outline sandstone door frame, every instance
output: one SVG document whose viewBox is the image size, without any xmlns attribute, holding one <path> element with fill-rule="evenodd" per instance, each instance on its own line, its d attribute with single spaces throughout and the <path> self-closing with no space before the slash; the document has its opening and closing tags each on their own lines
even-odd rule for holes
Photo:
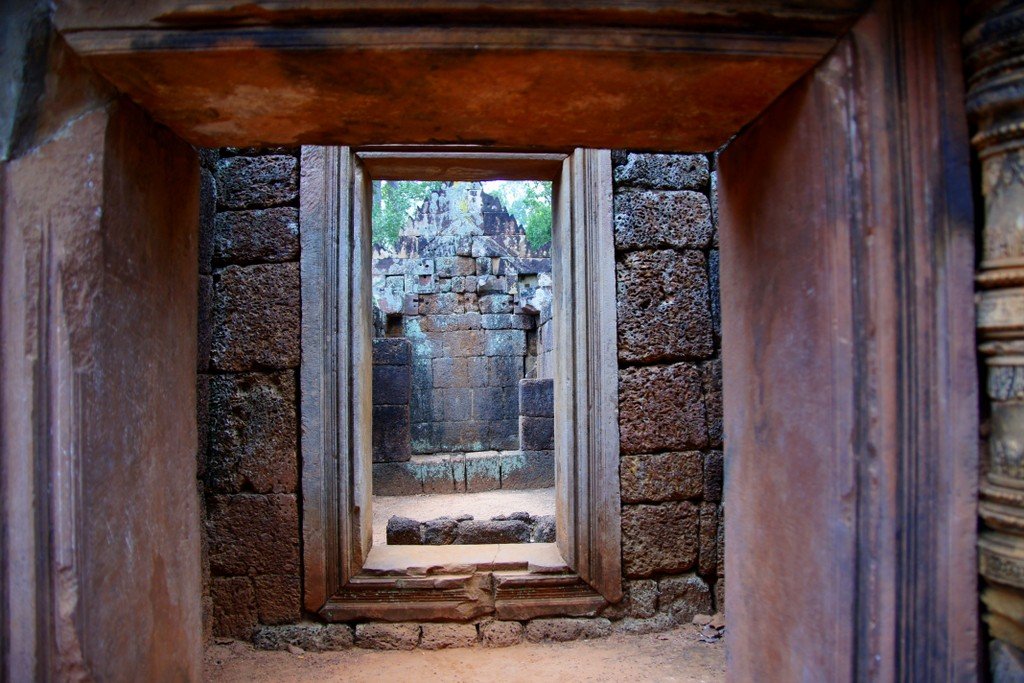
<svg viewBox="0 0 1024 683">
<path fill-rule="evenodd" d="M 495 615 L 500 617 L 587 614 L 621 598 L 621 569 L 617 361 L 611 159 L 609 150 L 575 150 L 565 153 L 494 152 L 466 147 L 352 149 L 347 147 L 303 147 L 300 199 L 302 306 L 302 356 L 301 375 L 304 607 L 334 621 L 366 617 L 400 620 Z M 498 574 L 495 594 L 477 589 L 473 571 L 457 570 L 442 589 L 430 581 L 411 586 L 408 577 L 379 577 L 362 572 L 372 547 L 371 442 L 372 420 L 370 183 L 374 180 L 544 180 L 552 182 L 553 229 L 555 426 L 557 549 L 573 572 L 504 579 Z M 521 553 L 524 566 L 531 560 L 530 548 Z M 510 547 L 506 563 L 515 559 L 517 547 Z"/>
<path fill-rule="evenodd" d="M 425 13 L 406 14 L 384 2 L 283 4 L 141 0 L 128 7 L 66 0 L 56 10 L 56 51 L 72 58 L 42 64 L 49 86 L 27 131 L 29 154 L 4 163 L 3 175 L 3 487 L 4 666 L 14 679 L 81 670 L 146 678 L 176 665 L 185 679 L 201 670 L 199 549 L 194 494 L 194 383 L 179 375 L 174 383 L 136 359 L 166 358 L 185 375 L 195 343 L 195 305 L 194 203 L 167 201 L 178 190 L 198 195 L 197 158 L 181 140 L 210 145 L 339 144 L 456 142 L 463 123 L 476 143 L 562 148 L 581 145 L 686 151 L 715 148 L 755 119 L 805 72 L 811 82 L 788 92 L 763 119 L 807 124 L 803 155 L 786 157 L 769 124 L 747 129 L 723 158 L 723 281 L 737 297 L 745 285 L 763 297 L 725 299 L 725 331 L 747 330 L 724 340 L 728 592 L 730 672 L 740 678 L 756 670 L 809 679 L 971 679 L 977 674 L 976 473 L 976 376 L 973 321 L 973 232 L 960 54 L 959 2 L 911 0 L 792 2 L 569 2 L 466 3 L 428 0 Z M 117 239 L 119 263 L 153 263 L 143 279 L 104 280 L 109 250 L 74 248 L 79 240 L 114 237 L 146 225 L 148 240 Z M 799 308 L 820 305 L 823 290 L 852 309 L 856 344 L 837 325 L 794 325 Z M 735 268 L 756 253 L 759 231 L 799 246 L 799 238 L 830 238 L 828 248 L 781 250 L 772 270 Z M 141 450 L 164 470 L 120 485 L 83 476 L 99 464 L 115 476 L 130 471 Z M 816 504 L 798 524 L 757 527 L 783 501 L 802 501 L 810 491 Z M 797 355 L 764 354 L 755 343 L 796 328 L 811 342 Z M 34 179 L 48 174 L 96 191 L 86 213 L 80 196 L 40 193 Z M 492 99 L 456 85 L 460 69 L 476 67 L 501 81 Z M 527 110 L 513 76 L 523 70 L 544 81 L 545 106 Z M 140 397 L 160 396 L 160 408 L 127 415 L 119 393 L 129 383 Z M 810 262 L 832 289 L 784 287 Z M 402 75 L 369 88 L 337 74 L 380 74 L 382 66 Z M 795 537 L 804 540 L 800 556 L 783 567 L 768 562 Z M 788 214 L 802 185 L 818 200 L 797 222 Z M 830 404 L 814 392 L 782 391 L 797 377 L 829 387 Z M 763 463 L 791 465 L 799 477 L 764 479 Z M 82 291 L 81 307 L 38 306 Z M 808 368 L 830 359 L 814 377 L 786 370 L 801 359 Z M 77 57 L 108 81 L 102 88 L 76 68 Z M 87 402 L 69 377 L 99 384 Z M 829 467 L 806 467 L 796 455 L 824 457 Z M 142 161 L 130 152 L 141 138 L 152 153 Z M 145 324 L 170 309 L 166 330 Z M 406 100 L 394 83 L 418 85 Z M 145 544 L 108 543 L 133 534 Z M 829 418 L 793 424 L 796 415 Z M 821 535 L 822 518 L 839 529 Z M 126 440 L 111 450 L 105 437 Z M 809 441 L 791 441 L 804 428 Z"/>
</svg>

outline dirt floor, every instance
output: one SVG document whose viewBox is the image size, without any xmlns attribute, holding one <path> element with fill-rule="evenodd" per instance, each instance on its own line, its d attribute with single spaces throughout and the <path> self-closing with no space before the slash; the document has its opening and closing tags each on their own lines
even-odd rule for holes
<svg viewBox="0 0 1024 683">
<path fill-rule="evenodd" d="M 410 496 L 374 496 L 372 503 L 374 545 L 385 545 L 387 520 L 394 515 L 408 517 L 421 522 L 443 516 L 455 516 L 469 513 L 479 520 L 487 520 L 497 515 L 505 515 L 522 510 L 536 516 L 555 514 L 555 503 L 554 488 L 529 490 L 504 490 L 476 493 L 422 495 Z"/>
<path fill-rule="evenodd" d="M 412 683 L 438 681 L 462 683 L 499 680 L 505 683 L 551 681 L 558 683 L 593 681 L 631 682 L 636 681 L 667 682 L 709 682 L 725 680 L 725 641 L 700 643 L 696 627 L 685 626 L 668 632 L 645 635 L 614 635 L 604 639 L 553 644 L 522 644 L 508 648 L 492 649 L 480 647 L 448 650 L 383 652 L 355 649 L 337 652 L 292 654 L 284 651 L 273 652 L 257 651 L 247 644 L 238 641 L 211 645 L 206 652 L 205 679 L 214 682 L 286 681 L 322 681 Z"/>
</svg>

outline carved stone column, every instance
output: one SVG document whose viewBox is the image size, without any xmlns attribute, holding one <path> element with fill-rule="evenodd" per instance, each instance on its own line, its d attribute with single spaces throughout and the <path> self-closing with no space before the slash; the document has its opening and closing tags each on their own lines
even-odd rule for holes
<svg viewBox="0 0 1024 683">
<path fill-rule="evenodd" d="M 975 128 L 973 144 L 981 169 L 985 212 L 979 271 L 977 319 L 980 349 L 987 371 L 986 391 L 991 403 L 991 427 L 988 440 L 988 456 L 981 483 L 980 515 L 984 525 L 979 542 L 979 563 L 984 582 L 981 595 L 987 609 L 984 619 L 993 638 L 1024 650 L 1024 0 L 989 0 L 968 3 L 965 54 L 968 77 L 968 106 Z M 1006 665 L 1005 654 L 1018 662 L 1020 654 L 995 643 L 993 653 L 993 667 Z"/>
</svg>

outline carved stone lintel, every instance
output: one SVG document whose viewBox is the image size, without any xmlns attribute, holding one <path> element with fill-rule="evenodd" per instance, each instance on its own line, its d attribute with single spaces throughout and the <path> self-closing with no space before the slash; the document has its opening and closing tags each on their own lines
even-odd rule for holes
<svg viewBox="0 0 1024 683">
<path fill-rule="evenodd" d="M 982 356 L 987 364 L 986 392 L 992 404 L 986 475 L 981 487 L 979 513 L 984 525 L 979 541 L 979 570 L 986 584 L 983 594 L 989 631 L 997 639 L 1024 650 L 1024 30 L 1024 0 L 977 0 L 968 4 L 966 17 L 973 22 L 965 36 L 965 58 L 969 78 L 967 104 L 975 126 L 973 144 L 981 164 L 985 214 L 981 262 L 976 281 L 978 286 L 977 321 Z"/>
</svg>

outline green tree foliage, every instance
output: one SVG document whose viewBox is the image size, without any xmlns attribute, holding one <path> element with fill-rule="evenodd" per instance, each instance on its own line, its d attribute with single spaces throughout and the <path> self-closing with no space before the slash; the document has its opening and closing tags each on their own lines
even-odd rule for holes
<svg viewBox="0 0 1024 683">
<path fill-rule="evenodd" d="M 441 181 L 373 181 L 372 232 L 373 243 L 386 247 L 394 247 L 404 224 L 414 211 L 431 192 L 438 190 L 444 185 Z"/>
<path fill-rule="evenodd" d="M 550 243 L 552 230 L 552 190 L 550 182 L 540 181 L 500 181 L 487 188 L 488 192 L 497 196 L 509 212 L 525 230 L 528 242 L 534 249 Z"/>
</svg>

